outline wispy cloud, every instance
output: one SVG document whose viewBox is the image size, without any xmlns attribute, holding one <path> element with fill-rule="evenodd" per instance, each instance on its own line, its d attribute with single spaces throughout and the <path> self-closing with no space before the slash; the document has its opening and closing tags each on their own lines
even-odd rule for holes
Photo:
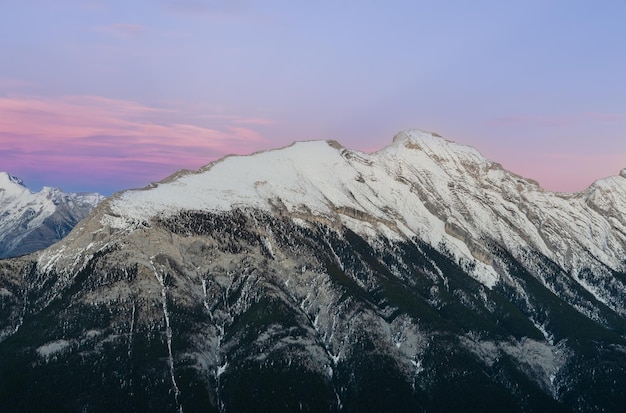
<svg viewBox="0 0 626 413">
<path fill-rule="evenodd" d="M 0 170 L 7 170 L 17 174 L 21 170 L 28 169 L 31 176 L 34 169 L 44 174 L 50 171 L 60 174 L 80 174 L 90 176 L 96 181 L 104 179 L 131 180 L 126 184 L 120 184 L 120 189 L 129 185 L 141 185 L 164 177 L 180 168 L 197 168 L 227 153 L 246 153 L 266 147 L 267 143 L 255 126 L 271 124 L 272 120 L 234 116 L 227 116 L 215 121 L 213 126 L 191 123 L 187 115 L 174 109 L 153 107 L 130 101 L 111 99 L 95 96 L 68 96 L 55 99 L 27 97 L 0 98 Z"/>
</svg>

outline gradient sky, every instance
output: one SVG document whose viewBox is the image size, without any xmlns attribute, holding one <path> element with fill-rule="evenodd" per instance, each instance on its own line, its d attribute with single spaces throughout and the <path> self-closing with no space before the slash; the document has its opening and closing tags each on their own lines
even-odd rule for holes
<svg viewBox="0 0 626 413">
<path fill-rule="evenodd" d="M 244 154 L 305 139 L 334 139 L 351 148 L 374 152 L 390 143 L 394 133 L 409 127 L 432 131 L 457 142 L 473 146 L 490 159 L 553 190 L 578 192 L 598 178 L 617 174 L 626 164 L 626 0 L 481 0 L 343 1 L 165 0 L 102 1 L 94 0 L 0 0 L 0 169 L 21 177 L 33 191 L 44 185 L 60 187 L 67 191 L 98 191 L 107 195 L 122 189 L 143 186 L 183 168 L 195 169 L 228 153 Z"/>
</svg>

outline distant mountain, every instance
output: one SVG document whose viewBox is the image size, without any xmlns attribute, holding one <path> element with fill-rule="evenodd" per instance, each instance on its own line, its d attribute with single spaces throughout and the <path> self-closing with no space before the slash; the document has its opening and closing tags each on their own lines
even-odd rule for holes
<svg viewBox="0 0 626 413">
<path fill-rule="evenodd" d="M 93 193 L 64 193 L 60 189 L 45 187 L 38 193 L 33 193 L 24 185 L 22 180 L 5 172 L 0 172 L 0 258 L 22 255 L 43 249 L 63 238 L 74 226 L 77 222 L 86 217 L 93 208 L 105 198 L 101 195 Z"/>
<path fill-rule="evenodd" d="M 484 158 L 476 150 L 412 129 L 397 135 L 390 146 L 372 155 L 347 149 L 333 141 L 300 142 L 282 149 L 220 160 L 195 172 L 183 171 L 147 188 L 119 193 L 103 202 L 62 241 L 35 255 L 0 261 L 0 411 L 316 411 L 395 411 L 620 412 L 626 405 L 626 197 L 626 172 L 598 181 L 586 190 L 575 194 L 552 193 Z"/>
</svg>

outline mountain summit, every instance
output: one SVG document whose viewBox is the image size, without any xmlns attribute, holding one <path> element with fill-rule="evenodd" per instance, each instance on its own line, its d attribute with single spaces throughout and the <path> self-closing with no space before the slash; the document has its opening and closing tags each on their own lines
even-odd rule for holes
<svg viewBox="0 0 626 413">
<path fill-rule="evenodd" d="M 169 217 L 186 210 L 214 212 L 253 208 L 269 212 L 324 220 L 330 225 L 344 226 L 365 238 L 411 239 L 417 237 L 433 246 L 443 243 L 457 257 L 477 262 L 474 275 L 490 287 L 501 278 L 492 265 L 489 243 L 497 243 L 521 259 L 521 251 L 530 250 L 538 252 L 577 276 L 584 269 L 624 271 L 626 220 L 626 181 L 622 175 L 598 181 L 585 191 L 577 194 L 552 193 L 539 187 L 537 183 L 502 169 L 499 164 L 489 161 L 474 149 L 451 142 L 430 133 L 411 130 L 397 134 L 391 145 L 376 153 L 367 154 L 346 149 L 332 141 L 298 142 L 289 147 L 248 156 L 227 158 L 212 164 L 195 173 L 182 173 L 147 190 L 125 192 L 111 202 L 112 215 L 103 221 L 118 229 L 131 228 L 155 217 Z M 613 304 L 626 312 L 626 307 L 618 300 Z M 589 288 L 599 299 L 601 293 Z"/>
<path fill-rule="evenodd" d="M 508 171 L 472 149 L 424 132 L 412 130 L 398 133 L 390 146 L 371 154 L 346 149 L 334 141 L 299 142 L 281 149 L 225 158 L 196 171 L 182 171 L 144 189 L 121 192 L 103 202 L 63 240 L 38 254 L 0 262 L 0 411 L 20 410 L 217 411 L 620 411 L 626 403 L 626 259 L 626 180 L 624 174 L 598 181 L 584 191 L 573 194 L 554 193 Z"/>
<path fill-rule="evenodd" d="M 105 198 L 100 195 L 93 193 L 63 193 L 60 189 L 45 187 L 38 193 L 31 192 L 24 184 L 22 180 L 5 172 L 0 172 L 0 258 L 26 254 L 42 249 L 63 238 L 73 227 L 77 222 L 86 217 L 95 206 Z"/>
</svg>

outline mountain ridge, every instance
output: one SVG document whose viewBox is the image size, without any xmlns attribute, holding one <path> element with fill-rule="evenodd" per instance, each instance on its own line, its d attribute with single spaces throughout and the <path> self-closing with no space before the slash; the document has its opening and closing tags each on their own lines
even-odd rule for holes
<svg viewBox="0 0 626 413">
<path fill-rule="evenodd" d="M 571 194 L 557 193 L 545 190 L 532 181 L 502 169 L 500 165 L 488 160 L 473 148 L 453 143 L 428 133 L 411 130 L 397 134 L 392 145 L 370 154 L 335 147 L 327 141 L 298 142 L 278 150 L 264 151 L 247 156 L 228 157 L 210 164 L 195 172 L 182 172 L 140 191 L 126 191 L 112 197 L 108 203 L 112 213 L 102 219 L 119 230 L 159 215 L 172 214 L 179 210 L 192 209 L 218 211 L 241 207 L 261 208 L 267 210 L 284 208 L 288 214 L 314 215 L 321 219 L 344 220 L 343 224 L 350 226 L 348 214 L 364 214 L 379 224 L 351 229 L 362 234 L 383 231 L 384 235 L 409 238 L 422 233 L 434 245 L 443 238 L 451 243 L 460 257 L 475 258 L 486 248 L 473 238 L 487 237 L 499 243 L 509 243 L 506 248 L 531 247 L 567 266 L 567 248 L 587 263 L 604 254 L 586 235 L 576 230 L 574 220 L 565 229 L 579 238 L 567 245 L 551 246 L 562 234 L 554 234 L 547 226 L 558 219 L 556 210 L 565 210 L 578 220 L 586 223 L 592 233 L 602 236 L 613 245 L 611 257 L 602 257 L 601 261 L 615 270 L 624 270 L 624 265 L 619 257 L 626 252 L 626 219 L 618 213 L 620 205 L 626 208 L 626 182 L 619 176 L 598 180 L 586 190 Z M 589 211 L 605 213 L 607 193 L 619 194 L 613 201 L 618 207 L 611 217 L 611 223 L 596 216 L 590 218 Z M 501 206 L 484 214 L 481 208 L 490 196 L 494 199 L 504 199 Z M 393 169 L 383 165 L 367 177 L 368 168 L 376 163 L 393 165 L 395 157 L 401 160 Z M 377 199 L 389 186 L 405 195 Z M 403 205 L 404 212 L 385 213 L 388 205 Z M 492 222 L 502 222 L 502 216 L 509 223 L 486 232 Z M 523 232 L 512 239 L 504 239 L 520 227 Z M 412 197 L 413 205 L 406 205 L 402 198 Z M 410 222 L 417 215 L 428 222 Z M 533 217 L 534 210 L 544 211 L 541 217 Z M 339 184 L 329 190 L 326 186 L 337 180 Z M 472 193 L 464 194 L 472 186 L 477 189 Z M 616 236 L 610 228 L 616 225 L 618 230 Z M 278 205 L 269 201 L 280 198 Z M 454 240 L 464 240 L 465 247 Z M 384 185 L 377 184 L 376 180 L 384 180 Z M 459 208 L 449 207 L 456 202 Z M 297 175 L 307 177 L 299 181 Z"/>
<path fill-rule="evenodd" d="M 0 411 L 113 409 L 123 411 L 383 411 L 620 411 L 626 403 L 626 364 L 626 277 L 624 216 L 625 180 L 620 176 L 601 181 L 587 191 L 567 195 L 551 193 L 489 161 L 472 148 L 459 146 L 422 131 L 401 132 L 390 146 L 370 155 L 326 141 L 307 142 L 246 157 L 230 157 L 194 173 L 183 172 L 145 189 L 121 192 L 103 202 L 63 240 L 42 252 L 0 262 L 0 360 Z"/>
</svg>

